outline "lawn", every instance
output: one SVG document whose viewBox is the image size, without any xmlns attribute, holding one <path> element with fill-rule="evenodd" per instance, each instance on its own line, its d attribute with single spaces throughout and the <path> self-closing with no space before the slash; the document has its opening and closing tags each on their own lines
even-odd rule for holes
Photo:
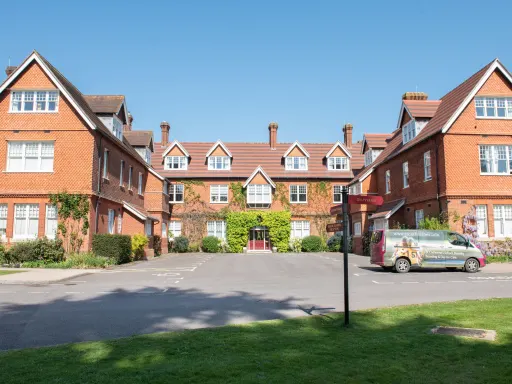
<svg viewBox="0 0 512 384">
<path fill-rule="evenodd" d="M 20 271 L 4 270 L 0 270 L 0 276 L 3 275 L 5 275 L 12 274 L 26 272 L 24 271 Z"/>
<path fill-rule="evenodd" d="M 352 314 L 352 328 L 342 328 L 342 314 L 325 317 L 310 317 L 281 321 L 271 321 L 219 328 L 147 335 L 109 341 L 72 344 L 49 348 L 31 349 L 0 353 L 0 372 L 0 383 L 145 383 L 423 383 L 509 383 L 512 376 L 512 299 L 494 299 L 479 301 L 464 301 L 356 312 Z M 436 325 L 454 325 L 498 330 L 497 342 L 492 342 L 429 334 L 429 330 Z"/>
</svg>

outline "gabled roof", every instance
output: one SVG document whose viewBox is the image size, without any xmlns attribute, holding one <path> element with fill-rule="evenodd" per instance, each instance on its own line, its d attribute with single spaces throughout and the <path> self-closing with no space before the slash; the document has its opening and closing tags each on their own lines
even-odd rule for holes
<svg viewBox="0 0 512 384">
<path fill-rule="evenodd" d="M 365 144 L 371 149 L 373 148 L 382 149 L 386 147 L 387 145 L 387 140 L 391 138 L 392 134 L 373 134 L 365 133 L 363 137 L 363 139 L 361 147 L 361 153 L 364 153 Z"/>
<path fill-rule="evenodd" d="M 271 179 L 265 172 L 261 166 L 258 166 L 246 181 L 243 186 L 245 188 L 249 185 L 250 181 L 259 173 L 263 174 L 262 175 L 270 185 L 274 188 L 276 188 L 276 186 L 274 182 Z"/>
<path fill-rule="evenodd" d="M 333 146 L 327 153 L 325 157 L 330 157 L 330 156 L 334 151 L 338 146 L 349 158 L 353 158 L 351 154 L 345 146 L 339 141 L 337 141 Z"/>
<path fill-rule="evenodd" d="M 308 159 L 310 156 L 309 154 L 301 144 L 297 141 L 295 141 L 288 149 L 284 154 L 283 157 L 287 157 L 292 150 L 296 147 L 300 147 L 299 148 L 304 154 Z"/>
<path fill-rule="evenodd" d="M 94 113 L 110 113 L 115 114 L 119 113 L 126 98 L 122 95 L 82 95 Z"/>
<path fill-rule="evenodd" d="M 227 155 L 231 158 L 233 157 L 231 153 L 228 149 L 222 142 L 220 139 L 210 148 L 210 150 L 206 153 L 206 157 L 209 157 L 214 150 L 219 146 L 221 146 L 221 147 Z"/>
<path fill-rule="evenodd" d="M 153 131 L 143 131 L 139 130 L 135 131 L 134 130 L 130 131 L 124 131 L 123 134 L 127 140 L 131 145 L 135 147 L 139 146 L 146 147 L 150 147 L 153 151 Z"/>
<path fill-rule="evenodd" d="M 404 112 L 409 114 L 411 119 L 424 118 L 432 118 L 435 114 L 438 108 L 441 103 L 441 100 L 403 100 L 401 105 L 397 128 L 401 128 L 401 123 L 403 119 Z"/>
<path fill-rule="evenodd" d="M 187 150 L 176 140 L 174 140 L 167 148 L 164 152 L 163 151 L 162 157 L 165 157 L 176 145 L 180 149 L 185 156 L 190 158 L 190 156 Z"/>
<path fill-rule="evenodd" d="M 158 222 L 159 220 L 155 218 L 150 216 L 149 213 L 142 208 L 138 207 L 136 207 L 124 201 L 123 202 L 123 208 L 127 210 L 139 218 L 139 219 L 144 220 L 149 219 L 153 221 Z"/>
</svg>

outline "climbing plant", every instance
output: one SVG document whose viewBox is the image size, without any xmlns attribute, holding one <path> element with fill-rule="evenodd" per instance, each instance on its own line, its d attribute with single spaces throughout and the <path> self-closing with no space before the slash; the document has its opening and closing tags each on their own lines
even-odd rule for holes
<svg viewBox="0 0 512 384">
<path fill-rule="evenodd" d="M 58 234 L 62 235 L 64 248 L 67 253 L 75 253 L 79 252 L 89 228 L 89 223 L 88 219 L 90 206 L 88 195 L 80 194 L 70 194 L 66 192 L 60 192 L 58 193 L 49 195 L 50 202 L 57 207 L 58 217 Z"/>
</svg>

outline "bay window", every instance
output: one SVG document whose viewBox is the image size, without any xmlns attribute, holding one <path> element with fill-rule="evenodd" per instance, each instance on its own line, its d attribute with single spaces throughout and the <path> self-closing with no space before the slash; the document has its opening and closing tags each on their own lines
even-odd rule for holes
<svg viewBox="0 0 512 384">
<path fill-rule="evenodd" d="M 164 169 L 169 170 L 187 170 L 188 163 L 187 158 L 186 156 L 166 156 L 165 159 Z"/>
<path fill-rule="evenodd" d="M 503 174 L 503 175 L 510 174 L 512 170 L 512 146 L 500 145 L 479 145 L 480 163 L 480 170 L 481 174 L 492 174 L 496 175 Z"/>
<path fill-rule="evenodd" d="M 296 157 L 290 156 L 285 158 L 285 169 L 288 170 L 306 170 L 308 169 L 307 158 L 302 156 L 300 157 Z"/>
<path fill-rule="evenodd" d="M 8 148 L 7 171 L 12 172 L 53 172 L 54 156 L 54 142 L 48 142 L 10 141 L 8 144 Z"/>
<path fill-rule="evenodd" d="M 226 225 L 225 221 L 221 221 L 219 220 L 217 221 L 208 221 L 207 224 L 207 232 L 208 236 L 212 236 L 216 237 L 220 239 L 225 239 L 226 229 Z"/>
<path fill-rule="evenodd" d="M 231 160 L 229 156 L 211 156 L 209 157 L 208 158 L 208 169 L 211 170 L 229 170 L 230 168 L 230 160 Z"/>
<path fill-rule="evenodd" d="M 331 170 L 347 170 L 349 169 L 349 165 L 348 158 L 346 157 L 329 157 L 328 160 L 328 169 Z"/>
<path fill-rule="evenodd" d="M 210 188 L 210 202 L 213 203 L 227 203 L 228 201 L 228 185 L 211 185 Z"/>
<path fill-rule="evenodd" d="M 14 207 L 15 211 L 14 220 L 14 239 L 26 239 L 37 238 L 38 234 L 39 212 L 39 204 L 15 204 Z"/>
<path fill-rule="evenodd" d="M 169 201 L 173 203 L 182 203 L 184 200 L 184 185 L 182 184 L 170 184 L 169 189 Z"/>
<path fill-rule="evenodd" d="M 58 111 L 58 91 L 13 91 L 11 94 L 10 112 L 17 113 L 41 113 L 45 112 L 54 113 Z"/>
<path fill-rule="evenodd" d="M 247 203 L 252 206 L 266 206 L 270 205 L 272 201 L 271 194 L 271 186 L 266 184 L 253 184 L 247 186 Z"/>
<path fill-rule="evenodd" d="M 303 238 L 310 235 L 310 222 L 308 221 L 294 220 L 295 221 L 291 221 L 291 232 L 290 237 L 293 238 Z"/>
<path fill-rule="evenodd" d="M 306 203 L 307 201 L 307 184 L 302 184 L 304 185 L 290 185 L 290 203 Z"/>
</svg>

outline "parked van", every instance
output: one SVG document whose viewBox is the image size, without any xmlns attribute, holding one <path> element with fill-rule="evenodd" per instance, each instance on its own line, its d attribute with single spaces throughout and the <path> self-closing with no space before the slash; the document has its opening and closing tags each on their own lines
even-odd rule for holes
<svg viewBox="0 0 512 384">
<path fill-rule="evenodd" d="M 473 273 L 485 266 L 485 257 L 477 247 L 464 237 L 456 232 L 436 230 L 377 230 L 372 233 L 371 244 L 371 263 L 382 266 L 385 270 L 393 270 L 400 273 L 407 273 L 411 267 L 462 269 L 467 272 Z"/>
</svg>

